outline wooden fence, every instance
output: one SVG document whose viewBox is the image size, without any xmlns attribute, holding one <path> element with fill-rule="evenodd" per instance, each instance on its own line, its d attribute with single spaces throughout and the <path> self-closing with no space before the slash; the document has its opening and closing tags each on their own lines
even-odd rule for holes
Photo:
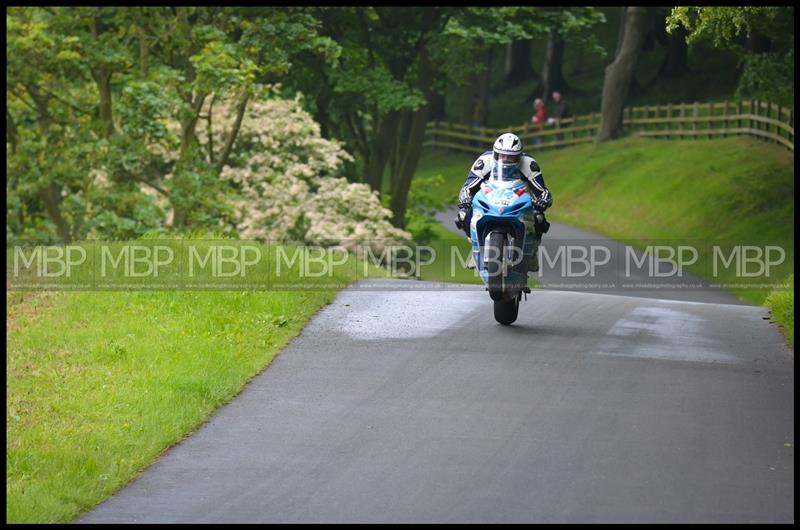
<svg viewBox="0 0 800 530">
<path fill-rule="evenodd" d="M 793 110 L 770 103 L 750 100 L 734 102 L 655 105 L 625 108 L 623 115 L 623 124 L 626 132 L 632 132 L 635 136 L 685 139 L 694 138 L 717 138 L 736 135 L 748 135 L 781 145 L 794 152 Z M 519 136 L 528 150 L 532 151 L 595 141 L 600 123 L 600 113 L 592 113 L 563 120 L 556 124 L 547 126 L 540 130 L 533 130 L 529 122 L 519 125 L 499 129 L 464 125 L 437 121 L 428 124 L 423 146 L 427 147 L 474 152 L 478 149 L 488 149 L 500 133 L 513 132 Z"/>
</svg>

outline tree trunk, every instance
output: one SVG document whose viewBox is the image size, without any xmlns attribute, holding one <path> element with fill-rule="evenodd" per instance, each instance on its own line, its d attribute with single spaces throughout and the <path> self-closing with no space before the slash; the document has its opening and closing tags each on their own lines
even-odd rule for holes
<svg viewBox="0 0 800 530">
<path fill-rule="evenodd" d="M 69 226 L 60 211 L 61 197 L 60 188 L 56 183 L 51 183 L 38 191 L 39 197 L 42 201 L 49 216 L 55 225 L 58 237 L 63 242 L 67 242 L 71 241 L 71 236 Z"/>
<path fill-rule="evenodd" d="M 331 138 L 330 120 L 331 121 L 329 108 L 330 100 L 330 95 L 329 90 L 325 87 L 318 93 L 315 101 L 317 110 L 316 116 L 316 120 L 320 125 L 320 133 L 323 138 Z"/>
<path fill-rule="evenodd" d="M 408 195 L 412 178 L 415 172 L 421 153 L 425 129 L 427 124 L 428 110 L 432 96 L 432 85 L 434 73 L 434 68 L 428 55 L 427 49 L 423 47 L 420 52 L 418 75 L 418 83 L 419 87 L 425 95 L 427 103 L 421 107 L 412 114 L 407 136 L 401 151 L 402 155 L 397 172 L 392 175 L 392 191 L 390 205 L 393 215 L 393 224 L 402 229 L 405 225 L 405 217 Z"/>
<path fill-rule="evenodd" d="M 435 120 L 446 120 L 446 98 L 445 94 L 434 93 L 432 97 L 433 99 L 431 104 L 430 113 L 430 119 Z"/>
<path fill-rule="evenodd" d="M 214 95 L 210 101 L 208 110 L 206 116 L 207 145 L 208 153 L 208 157 L 209 163 L 214 164 L 215 162 L 214 150 L 213 135 L 213 108 L 216 101 L 216 95 Z"/>
<path fill-rule="evenodd" d="M 554 30 L 551 29 L 548 34 L 544 64 L 543 63 L 541 81 L 537 91 L 541 96 L 544 101 L 548 100 L 549 94 L 553 91 L 566 91 L 568 86 L 563 76 L 563 62 L 565 43 L 564 39 Z"/>
<path fill-rule="evenodd" d="M 181 121 L 181 142 L 179 150 L 179 159 L 184 159 L 188 153 L 191 145 L 197 143 L 196 130 L 196 125 L 199 118 L 202 107 L 207 94 L 202 93 L 198 93 L 191 102 L 193 113 Z M 188 218 L 188 211 L 183 207 L 176 206 L 172 200 L 173 204 L 173 216 L 171 226 L 176 227 L 181 227 L 185 225 Z"/>
<path fill-rule="evenodd" d="M 49 111 L 49 96 L 40 92 L 37 85 L 26 85 L 26 89 L 31 97 L 37 110 L 37 120 L 39 127 L 43 139 L 47 139 L 52 121 Z"/>
<path fill-rule="evenodd" d="M 52 181 L 41 188 L 37 190 L 37 194 L 43 205 L 48 215 L 55 225 L 57 234 L 61 241 L 66 242 L 71 241 L 71 233 L 69 225 L 62 215 L 60 210 L 61 202 L 61 187 Z M 52 118 L 49 112 L 49 96 L 42 94 L 36 85 L 26 85 L 26 89 L 33 99 L 37 112 L 37 118 L 42 139 L 48 139 L 50 127 L 52 123 Z"/>
<path fill-rule="evenodd" d="M 662 80 L 664 79 L 680 77 L 690 72 L 687 61 L 688 49 L 686 42 L 686 29 L 682 26 L 680 26 L 669 35 L 666 42 L 667 52 L 660 66 L 656 79 Z"/>
<path fill-rule="evenodd" d="M 621 9 L 620 19 L 618 31 L 618 38 L 616 47 L 614 55 L 616 57 L 619 55 L 623 40 L 624 40 L 625 28 L 625 22 L 627 10 L 628 9 L 626 6 L 622 6 Z"/>
<path fill-rule="evenodd" d="M 365 165 L 365 182 L 369 184 L 372 189 L 380 192 L 382 187 L 383 178 L 383 174 L 394 144 L 393 140 L 396 139 L 397 129 L 401 112 L 395 111 L 391 111 L 382 118 L 378 131 L 370 146 L 370 154 Z"/>
<path fill-rule="evenodd" d="M 665 23 L 664 24 L 663 17 L 660 23 L 660 28 L 656 17 L 656 13 L 658 9 L 654 7 L 647 10 L 647 27 L 645 34 L 644 41 L 642 45 L 642 52 L 654 52 L 657 39 L 656 33 L 662 29 Z"/>
<path fill-rule="evenodd" d="M 459 122 L 463 124 L 470 124 L 474 122 L 475 108 L 475 98 L 479 97 L 480 89 L 480 82 L 478 78 L 474 77 L 461 88 L 462 103 Z"/>
<path fill-rule="evenodd" d="M 16 126 L 14 121 L 7 107 L 7 142 L 11 143 L 12 150 L 12 154 L 15 154 L 18 141 L 18 134 Z"/>
<path fill-rule="evenodd" d="M 91 70 L 91 74 L 97 85 L 100 98 L 99 105 L 99 115 L 104 127 L 103 131 L 104 137 L 112 136 L 114 129 L 112 106 L 111 79 L 113 72 L 108 64 L 100 64 Z M 98 15 L 92 18 L 91 31 L 95 40 L 99 40 L 100 36 L 104 31 L 102 21 Z"/>
<path fill-rule="evenodd" d="M 112 72 L 108 66 L 103 66 L 92 70 L 92 75 L 97 85 L 100 97 L 99 108 L 99 115 L 104 127 L 103 133 L 107 138 L 113 134 L 115 129 L 113 121 L 112 100 L 111 82 Z"/>
<path fill-rule="evenodd" d="M 192 114 L 181 121 L 181 135 L 180 158 L 183 158 L 188 151 L 190 145 L 197 142 L 195 132 L 196 126 L 203 103 L 207 95 L 199 93 L 194 98 L 194 100 L 189 102 L 191 105 L 193 110 Z"/>
<path fill-rule="evenodd" d="M 141 26 L 137 26 L 137 31 L 139 43 L 139 59 L 140 73 L 143 78 L 147 76 L 149 69 L 149 47 L 147 41 L 147 37 L 144 28 Z"/>
<path fill-rule="evenodd" d="M 494 48 L 490 47 L 485 51 L 485 64 L 488 66 L 481 77 L 481 83 L 479 87 L 479 97 L 481 101 L 481 110 L 478 121 L 482 126 L 488 125 L 489 111 L 489 106 L 491 82 L 491 76 L 492 70 L 491 68 L 493 57 Z"/>
<path fill-rule="evenodd" d="M 237 107 L 237 114 L 231 130 L 227 138 L 222 152 L 218 160 L 215 168 L 217 173 L 219 175 L 227 162 L 240 129 L 244 114 L 246 110 L 246 106 L 250 96 L 248 92 L 244 93 Z M 209 108 L 209 113 L 211 112 L 211 108 Z"/>
<path fill-rule="evenodd" d="M 516 86 L 526 81 L 537 78 L 537 76 L 532 66 L 531 55 L 532 40 L 516 40 L 507 45 L 505 72 L 503 84 L 506 88 Z"/>
<path fill-rule="evenodd" d="M 606 68 L 602 95 L 601 120 L 597 141 L 601 142 L 620 137 L 623 131 L 622 122 L 624 106 L 628 95 L 631 79 L 639 58 L 647 29 L 647 8 L 641 7 L 628 7 L 626 12 L 623 42 L 619 47 L 619 52 L 614 61 Z"/>
<path fill-rule="evenodd" d="M 771 50 L 771 40 L 766 36 L 752 31 L 747 35 L 746 47 L 749 52 L 754 54 L 767 52 Z"/>
<path fill-rule="evenodd" d="M 490 94 L 491 78 L 491 62 L 493 54 L 491 47 L 484 52 L 484 63 L 487 67 L 477 75 L 472 77 L 470 82 L 463 87 L 463 95 L 461 111 L 461 118 L 460 122 L 464 124 L 479 124 L 485 126 L 488 118 L 488 107 Z M 481 107 L 476 110 L 476 106 Z"/>
</svg>

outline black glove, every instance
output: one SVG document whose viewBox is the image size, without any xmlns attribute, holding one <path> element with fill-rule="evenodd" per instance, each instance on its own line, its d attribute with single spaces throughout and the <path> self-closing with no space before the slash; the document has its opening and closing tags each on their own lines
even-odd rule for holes
<svg viewBox="0 0 800 530">
<path fill-rule="evenodd" d="M 467 213 L 466 209 L 460 205 L 459 207 L 459 211 L 456 218 L 454 220 L 456 227 L 461 230 L 464 230 L 464 221 L 466 217 Z"/>
<path fill-rule="evenodd" d="M 545 211 L 549 205 L 547 201 L 541 198 L 534 198 L 533 201 L 534 205 L 542 211 Z"/>
<path fill-rule="evenodd" d="M 544 190 L 542 194 L 534 199 L 534 204 L 543 212 L 550 206 L 552 205 L 552 199 L 549 190 Z"/>
</svg>

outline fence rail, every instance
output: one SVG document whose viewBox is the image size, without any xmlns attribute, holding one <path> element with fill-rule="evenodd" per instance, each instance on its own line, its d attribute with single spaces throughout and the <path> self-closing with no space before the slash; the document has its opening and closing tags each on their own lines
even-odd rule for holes
<svg viewBox="0 0 800 530">
<path fill-rule="evenodd" d="M 690 103 L 628 107 L 623 111 L 623 127 L 637 136 L 665 138 L 716 138 L 738 135 L 747 135 L 779 144 L 794 152 L 794 113 L 792 109 L 761 101 L 745 101 L 710 103 Z M 513 132 L 519 136 L 525 145 L 531 145 L 538 150 L 595 141 L 600 124 L 600 113 L 592 113 L 562 120 L 554 125 L 538 130 L 533 129 L 530 123 L 502 128 L 472 127 L 468 125 L 437 121 L 428 124 L 423 146 L 427 147 L 466 151 L 474 153 L 476 149 L 493 143 L 497 136 L 503 132 Z"/>
</svg>

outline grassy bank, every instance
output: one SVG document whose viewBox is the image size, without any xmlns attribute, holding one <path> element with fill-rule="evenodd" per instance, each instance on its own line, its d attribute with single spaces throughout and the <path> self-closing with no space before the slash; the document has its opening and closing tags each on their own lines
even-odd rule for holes
<svg viewBox="0 0 800 530">
<path fill-rule="evenodd" d="M 548 213 L 549 219 L 593 231 L 641 248 L 643 240 L 685 240 L 743 243 L 780 242 L 787 250 L 786 262 L 770 271 L 775 283 L 785 280 L 793 270 L 794 204 L 794 162 L 792 154 L 783 148 L 750 138 L 733 138 L 697 141 L 675 141 L 629 138 L 600 145 L 590 144 L 565 149 L 533 153 L 542 168 L 547 184 L 554 194 L 554 206 Z M 439 172 L 444 181 L 436 188 L 454 205 L 457 201 L 457 194 L 473 161 L 480 154 L 476 148 L 475 156 L 428 151 L 420 163 L 420 173 Z M 770 294 L 768 289 L 736 288 L 731 291 L 743 300 L 761 305 Z M 710 256 L 702 253 L 699 262 L 688 270 L 707 278 Z M 729 270 L 719 276 L 721 283 L 732 283 L 734 270 Z M 793 291 L 779 291 L 778 299 L 793 299 Z"/>
<path fill-rule="evenodd" d="M 794 276 L 792 273 L 787 280 L 787 290 L 776 290 L 768 296 L 764 305 L 770 309 L 772 316 L 772 320 L 780 326 L 787 339 L 789 346 L 793 348 L 794 344 Z"/>
<path fill-rule="evenodd" d="M 280 279 L 288 285 L 283 291 L 83 292 L 33 293 L 10 292 L 7 296 L 7 522 L 66 522 L 103 500 L 155 460 L 166 449 L 200 426 L 211 412 L 234 397 L 248 380 L 266 367 L 281 348 L 300 331 L 311 316 L 334 298 L 338 289 L 362 274 L 365 268 L 352 260 L 336 268 L 328 278 L 301 278 L 297 265 Z M 371 265 L 367 270 L 370 276 L 383 275 Z M 328 284 L 320 288 L 307 288 L 316 282 Z"/>
<path fill-rule="evenodd" d="M 663 141 L 632 138 L 602 145 L 589 144 L 566 150 L 543 152 L 537 158 L 542 166 L 556 202 L 551 214 L 553 220 L 596 231 L 613 239 L 639 244 L 638 240 L 694 240 L 700 242 L 760 243 L 773 240 L 787 247 L 786 261 L 771 272 L 772 278 L 781 281 L 793 271 L 794 203 L 794 179 L 793 156 L 785 149 L 753 139 L 733 138 L 705 141 Z M 762 305 L 770 290 L 746 288 L 731 289 L 740 299 Z M 701 253 L 700 260 L 688 270 L 706 278 L 711 269 L 711 255 Z M 729 269 L 718 276 L 722 283 L 736 283 L 735 270 Z"/>
</svg>

